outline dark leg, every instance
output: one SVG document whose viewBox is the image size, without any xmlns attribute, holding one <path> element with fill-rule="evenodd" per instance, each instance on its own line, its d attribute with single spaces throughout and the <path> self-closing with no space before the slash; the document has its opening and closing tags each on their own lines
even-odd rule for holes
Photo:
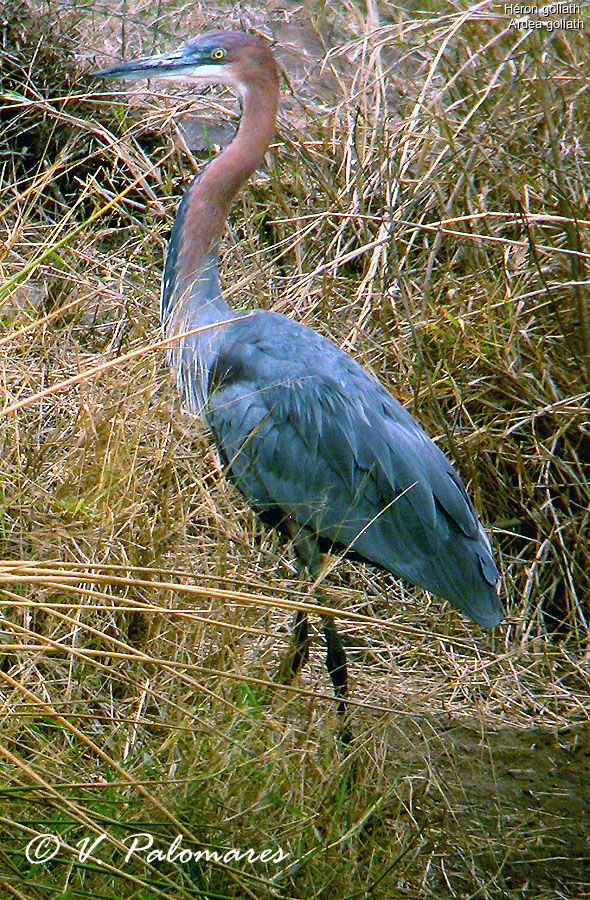
<svg viewBox="0 0 590 900">
<path fill-rule="evenodd" d="M 323 630 L 327 648 L 326 663 L 327 670 L 332 682 L 335 695 L 338 701 L 337 706 L 338 713 L 341 717 L 340 728 L 340 738 L 343 744 L 350 743 L 352 736 L 348 719 L 345 700 L 348 689 L 347 659 L 342 641 L 331 618 L 323 618 Z"/>
<path fill-rule="evenodd" d="M 326 617 L 323 621 L 323 630 L 327 648 L 326 665 L 334 690 L 340 722 L 339 736 L 343 744 L 349 744 L 352 736 L 349 725 L 345 700 L 348 688 L 347 660 L 345 650 L 332 618 Z M 290 651 L 281 662 L 277 680 L 288 684 L 298 673 L 309 657 L 309 640 L 307 614 L 299 610 L 295 615 Z M 318 544 L 312 534 L 298 527 L 291 528 L 286 524 L 293 538 L 293 543 L 297 559 L 299 578 L 315 578 L 321 570 L 322 558 Z M 315 598 L 322 602 L 321 593 Z"/>
<path fill-rule="evenodd" d="M 299 610 L 295 613 L 291 636 L 291 646 L 288 652 L 282 660 L 280 664 L 276 680 L 281 683 L 285 684 L 289 684 L 308 660 L 309 656 L 309 642 L 310 644 L 307 614 L 303 611 Z"/>
<path fill-rule="evenodd" d="M 303 611 L 296 611 L 294 618 L 291 636 L 291 645 L 286 655 L 281 661 L 275 681 L 288 685 L 300 671 L 309 658 L 309 647 L 310 641 L 307 614 Z M 293 544 L 295 552 L 298 577 L 303 581 L 319 572 L 321 565 L 321 555 L 314 539 L 299 528 L 291 525 L 287 521 L 286 526 L 293 538 Z"/>
<path fill-rule="evenodd" d="M 323 623 L 323 629 L 327 648 L 326 663 L 327 670 L 332 682 L 335 696 L 339 699 L 338 712 L 344 712 L 345 705 L 342 698 L 346 697 L 348 686 L 348 679 L 346 654 L 341 639 L 331 618 L 324 618 Z"/>
</svg>

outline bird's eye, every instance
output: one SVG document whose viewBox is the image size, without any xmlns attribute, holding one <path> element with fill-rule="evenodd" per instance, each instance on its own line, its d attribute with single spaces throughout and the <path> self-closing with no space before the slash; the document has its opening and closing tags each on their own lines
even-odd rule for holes
<svg viewBox="0 0 590 900">
<path fill-rule="evenodd" d="M 225 58 L 227 52 L 223 48 L 219 47 L 214 49 L 211 54 L 211 58 L 216 61 L 219 61 Z"/>
</svg>

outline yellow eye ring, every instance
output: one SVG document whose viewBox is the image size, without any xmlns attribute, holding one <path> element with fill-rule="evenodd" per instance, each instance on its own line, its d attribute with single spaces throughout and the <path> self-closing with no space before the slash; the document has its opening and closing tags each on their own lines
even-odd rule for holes
<svg viewBox="0 0 590 900">
<path fill-rule="evenodd" d="M 216 61 L 219 61 L 225 58 L 226 54 L 225 50 L 219 47 L 213 50 L 211 54 L 211 58 Z"/>
</svg>

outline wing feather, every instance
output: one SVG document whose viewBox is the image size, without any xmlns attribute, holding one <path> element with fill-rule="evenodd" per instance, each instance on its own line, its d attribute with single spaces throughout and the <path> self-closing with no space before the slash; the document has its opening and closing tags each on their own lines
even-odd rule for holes
<svg viewBox="0 0 590 900">
<path fill-rule="evenodd" d="M 395 574 L 445 598 L 485 626 L 496 624 L 502 616 L 495 588 L 498 576 L 489 545 L 459 477 L 444 455 L 393 397 L 355 362 L 324 338 L 283 317 L 261 313 L 265 320 L 257 325 L 255 316 L 232 324 L 210 379 L 207 418 L 218 447 L 242 493 L 261 512 L 277 511 L 323 538 L 352 549 Z"/>
</svg>

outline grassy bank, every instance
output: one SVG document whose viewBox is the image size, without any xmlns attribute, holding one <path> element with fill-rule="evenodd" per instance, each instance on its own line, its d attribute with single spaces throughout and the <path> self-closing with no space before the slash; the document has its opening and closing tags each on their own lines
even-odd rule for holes
<svg viewBox="0 0 590 900">
<path fill-rule="evenodd" d="M 0 234 L 3 414 L 0 418 L 0 585 L 2 609 L 1 886 L 6 897 L 197 897 L 548 898 L 584 896 L 590 811 L 588 649 L 590 604 L 588 383 L 590 377 L 589 286 L 588 30 L 526 32 L 509 26 L 494 4 L 428 4 L 277 7 L 137 3 L 38 7 L 10 0 L 3 32 Z M 189 94 L 185 86 L 124 85 L 108 92 L 86 74 L 120 57 L 168 49 L 189 35 L 217 23 L 254 28 L 275 41 L 285 74 L 279 130 L 266 162 L 233 208 L 220 267 L 230 303 L 286 312 L 339 342 L 397 395 L 458 466 L 495 542 L 507 608 L 506 624 L 486 634 L 435 600 L 365 566 L 337 560 L 323 583 L 349 641 L 354 741 L 346 759 L 335 741 L 334 711 L 317 634 L 310 665 L 290 690 L 267 691 L 286 645 L 292 604 L 314 601 L 296 581 L 289 549 L 261 525 L 224 478 L 203 427 L 180 410 L 159 339 L 157 300 L 164 249 L 180 194 L 192 175 L 236 127 L 237 104 L 225 93 Z M 142 832 L 165 854 L 178 834 L 183 848 L 282 849 L 280 863 L 125 858 L 132 835 Z M 24 848 L 39 832 L 57 835 L 60 848 L 47 863 L 29 862 Z M 79 841 L 102 835 L 90 858 L 80 859 Z"/>
</svg>

